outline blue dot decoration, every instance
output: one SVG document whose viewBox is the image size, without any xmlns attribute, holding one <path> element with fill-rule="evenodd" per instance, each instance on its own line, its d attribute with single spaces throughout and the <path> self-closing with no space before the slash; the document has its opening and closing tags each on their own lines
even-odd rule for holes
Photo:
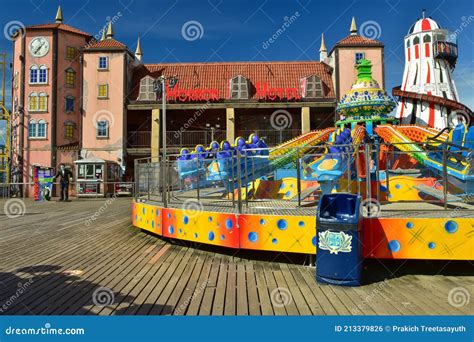
<svg viewBox="0 0 474 342">
<path fill-rule="evenodd" d="M 302 228 L 306 225 L 305 224 L 304 221 L 299 221 L 298 226 Z"/>
<path fill-rule="evenodd" d="M 225 235 L 223 234 L 221 234 L 221 240 L 225 240 Z"/>
<path fill-rule="evenodd" d="M 279 241 L 275 238 L 272 239 L 272 244 L 276 245 L 278 242 Z"/>
<path fill-rule="evenodd" d="M 277 221 L 277 225 L 278 229 L 282 230 L 286 230 L 288 228 L 288 224 L 286 220 L 285 219 L 281 219 Z"/>
<path fill-rule="evenodd" d="M 451 221 L 446 222 L 445 227 L 445 229 L 448 233 L 452 234 L 456 233 L 458 229 L 458 225 L 457 222 L 453 221 L 449 220 Z"/>
<path fill-rule="evenodd" d="M 388 244 L 388 249 L 392 252 L 396 252 L 400 251 L 401 247 L 401 245 L 399 241 L 397 240 L 391 240 Z"/>
<path fill-rule="evenodd" d="M 228 229 L 232 229 L 233 227 L 233 223 L 231 219 L 230 218 L 226 220 L 226 228 Z"/>
<path fill-rule="evenodd" d="M 155 226 L 155 222 L 153 220 L 151 223 L 152 228 L 156 227 Z"/>
<path fill-rule="evenodd" d="M 212 222 L 212 220 L 213 220 L 211 216 L 208 217 L 208 222 Z"/>
<path fill-rule="evenodd" d="M 312 239 L 312 243 L 314 247 L 315 246 L 316 248 L 317 240 L 316 236 L 315 235 Z"/>
<path fill-rule="evenodd" d="M 431 249 L 435 249 L 436 247 L 436 243 L 432 242 L 428 243 L 428 248 Z"/>
<path fill-rule="evenodd" d="M 260 219 L 260 225 L 265 225 L 265 221 L 262 217 L 262 219 Z"/>
<path fill-rule="evenodd" d="M 169 214 L 167 215 L 168 219 L 171 218 L 171 213 L 167 213 Z"/>
<path fill-rule="evenodd" d="M 186 226 L 188 224 L 189 220 L 188 216 L 183 216 L 183 222 Z"/>
<path fill-rule="evenodd" d="M 194 233 L 194 238 L 198 238 L 198 234 L 196 233 Z"/>
<path fill-rule="evenodd" d="M 173 226 L 169 226 L 168 231 L 170 234 L 174 234 L 174 227 Z"/>
<path fill-rule="evenodd" d="M 215 236 L 214 232 L 210 231 L 208 234 L 208 239 L 211 241 L 213 241 Z"/>
<path fill-rule="evenodd" d="M 401 187 L 401 185 L 399 184 L 395 184 L 395 188 L 398 189 L 402 188 Z"/>
<path fill-rule="evenodd" d="M 280 189 L 284 189 L 285 188 L 285 184 L 283 182 L 280 186 Z"/>
<path fill-rule="evenodd" d="M 381 184 L 379 188 L 381 192 L 388 192 L 388 191 L 387 187 L 386 187 L 382 185 Z"/>
<path fill-rule="evenodd" d="M 156 213 L 157 218 L 160 214 L 160 212 L 158 209 L 156 212 Z"/>
<path fill-rule="evenodd" d="M 414 226 L 413 222 L 407 222 L 406 227 L 410 229 L 412 229 Z"/>
<path fill-rule="evenodd" d="M 256 242 L 258 239 L 258 234 L 255 232 L 250 232 L 248 235 L 248 240 L 251 242 Z"/>
<path fill-rule="evenodd" d="M 287 191 L 285 194 L 286 197 L 290 197 L 292 193 L 290 192 L 292 191 Z"/>
<path fill-rule="evenodd" d="M 142 209 L 142 213 L 145 214 L 146 212 L 146 210 L 144 206 Z"/>
</svg>

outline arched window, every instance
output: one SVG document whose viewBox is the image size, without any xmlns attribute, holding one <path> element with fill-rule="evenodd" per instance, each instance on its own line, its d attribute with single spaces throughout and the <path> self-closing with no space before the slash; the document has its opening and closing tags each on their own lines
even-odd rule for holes
<svg viewBox="0 0 474 342">
<path fill-rule="evenodd" d="M 46 138 L 46 121 L 42 119 L 41 118 L 38 122 L 37 127 L 37 138 Z"/>
<path fill-rule="evenodd" d="M 96 137 L 101 138 L 108 138 L 109 134 L 109 122 L 106 120 L 101 120 L 96 122 L 96 126 L 97 130 L 96 133 Z"/>
<path fill-rule="evenodd" d="M 406 43 L 406 47 L 409 48 L 410 46 L 410 40 L 408 39 Z"/>
<path fill-rule="evenodd" d="M 28 101 L 29 106 L 28 107 L 30 111 L 37 111 L 39 107 L 38 106 L 38 94 L 35 92 L 31 93 L 30 92 L 29 99 L 29 103 Z"/>
<path fill-rule="evenodd" d="M 66 121 L 65 123 L 64 121 L 65 131 L 65 138 L 69 139 L 73 139 L 75 135 L 75 129 L 76 125 L 74 122 L 70 121 Z"/>
<path fill-rule="evenodd" d="M 41 65 L 39 68 L 39 70 L 38 83 L 43 84 L 47 84 L 48 80 L 48 69 L 46 65 Z"/>
<path fill-rule="evenodd" d="M 47 111 L 48 96 L 47 94 L 43 92 L 38 95 L 38 111 Z"/>
<path fill-rule="evenodd" d="M 430 35 L 426 34 L 425 36 L 424 34 L 423 41 L 424 43 L 428 43 L 431 42 L 431 38 Z"/>
<path fill-rule="evenodd" d="M 416 45 L 420 43 L 420 40 L 418 36 L 416 36 L 413 40 L 413 45 Z"/>
<path fill-rule="evenodd" d="M 37 136 L 37 124 L 36 120 L 33 119 L 28 122 L 28 137 L 31 138 L 36 138 Z"/>
<path fill-rule="evenodd" d="M 75 80 L 75 72 L 72 68 L 68 68 L 67 70 L 66 68 L 66 85 L 69 86 L 74 86 Z"/>
<path fill-rule="evenodd" d="M 32 84 L 37 84 L 38 82 L 38 77 L 39 69 L 37 65 L 32 65 L 30 68 L 29 83 Z"/>
<path fill-rule="evenodd" d="M 248 99 L 249 97 L 248 80 L 243 76 L 239 75 L 231 79 L 230 90 L 230 98 L 233 99 Z"/>
<path fill-rule="evenodd" d="M 65 109 L 66 113 L 70 113 L 74 112 L 75 97 L 69 95 L 65 97 Z"/>
<path fill-rule="evenodd" d="M 308 98 L 318 98 L 323 97 L 323 91 L 321 79 L 315 75 L 314 75 L 307 77 L 306 82 L 305 97 Z"/>
<path fill-rule="evenodd" d="M 138 100 L 145 101 L 156 101 L 156 94 L 154 90 L 154 81 L 156 80 L 149 76 L 146 76 L 141 79 L 140 84 L 140 88 Z"/>
</svg>

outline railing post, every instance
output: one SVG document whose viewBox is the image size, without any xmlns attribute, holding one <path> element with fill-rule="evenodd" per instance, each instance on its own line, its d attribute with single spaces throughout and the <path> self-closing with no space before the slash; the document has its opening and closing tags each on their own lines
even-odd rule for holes
<svg viewBox="0 0 474 342">
<path fill-rule="evenodd" d="M 166 180 L 167 162 L 164 157 L 163 159 L 162 157 L 162 174 L 160 178 L 162 182 L 161 186 L 162 192 L 162 199 L 164 208 L 168 208 L 167 193 Z"/>
<path fill-rule="evenodd" d="M 231 158 L 231 172 L 230 176 L 231 178 L 230 180 L 231 184 L 232 198 L 232 206 L 235 207 L 235 181 L 234 164 L 234 157 L 233 155 L 229 158 Z"/>
<path fill-rule="evenodd" d="M 442 158 L 443 162 L 443 195 L 444 205 L 444 209 L 447 210 L 447 189 L 448 185 L 447 176 L 448 176 L 447 169 L 447 161 L 446 148 L 443 148 L 443 154 Z"/>
<path fill-rule="evenodd" d="M 136 189 L 138 189 L 139 182 L 138 173 L 138 159 L 135 159 L 134 162 L 134 184 Z M 136 198 L 136 191 L 134 191 L 134 195 L 133 193 L 134 198 Z"/>
<path fill-rule="evenodd" d="M 386 173 L 385 177 L 386 181 L 387 197 L 387 202 L 389 202 L 390 194 L 390 182 L 389 177 L 390 179 L 389 171 L 393 155 L 391 154 L 389 150 L 387 151 L 387 155 L 385 159 L 386 161 Z"/>
<path fill-rule="evenodd" d="M 371 197 L 371 181 L 370 166 L 371 152 L 370 143 L 366 143 L 364 147 L 365 151 L 365 155 L 366 183 L 366 199 L 372 198 Z"/>
<path fill-rule="evenodd" d="M 237 150 L 237 162 L 236 160 L 237 168 L 237 177 L 238 197 L 238 213 L 241 214 L 242 212 L 242 198 L 241 190 L 242 186 L 241 181 L 242 183 L 241 176 L 241 157 L 240 152 L 241 151 Z"/>
<path fill-rule="evenodd" d="M 245 176 L 244 174 L 245 180 L 245 200 L 246 208 L 248 208 L 248 195 L 247 197 L 248 191 L 248 156 L 247 151 L 245 151 L 244 160 L 244 168 Z"/>
<path fill-rule="evenodd" d="M 300 156 L 301 158 L 299 146 L 297 149 L 296 167 L 297 181 L 297 193 L 298 207 L 302 206 L 301 205 L 301 163 Z"/>
<path fill-rule="evenodd" d="M 199 203 L 200 201 L 200 172 L 199 161 L 199 157 L 196 158 L 197 170 L 197 199 Z"/>
</svg>

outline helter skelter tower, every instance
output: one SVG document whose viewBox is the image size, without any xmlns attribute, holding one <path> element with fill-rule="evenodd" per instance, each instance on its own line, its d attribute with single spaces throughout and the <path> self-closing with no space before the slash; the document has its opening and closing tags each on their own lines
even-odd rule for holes
<svg viewBox="0 0 474 342">
<path fill-rule="evenodd" d="M 402 86 L 393 88 L 393 95 L 399 98 L 396 116 L 402 124 L 416 124 L 439 128 L 441 129 L 453 124 L 452 120 L 461 121 L 471 121 L 472 113 L 470 109 L 459 102 L 459 98 L 452 75 L 458 55 L 458 51 L 456 35 L 440 27 L 433 19 L 425 17 L 425 12 L 423 9 L 423 17 L 413 24 L 404 40 L 405 64 Z"/>
</svg>

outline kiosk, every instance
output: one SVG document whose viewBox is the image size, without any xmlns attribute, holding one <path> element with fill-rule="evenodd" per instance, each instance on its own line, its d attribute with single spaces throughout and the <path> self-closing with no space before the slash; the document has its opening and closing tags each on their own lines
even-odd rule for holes
<svg viewBox="0 0 474 342">
<path fill-rule="evenodd" d="M 97 158 L 88 158 L 86 159 L 78 160 L 74 162 L 76 165 L 76 189 L 77 197 L 103 197 L 112 196 L 115 192 L 115 186 L 120 180 L 119 172 L 120 168 L 118 163 Z"/>
</svg>

